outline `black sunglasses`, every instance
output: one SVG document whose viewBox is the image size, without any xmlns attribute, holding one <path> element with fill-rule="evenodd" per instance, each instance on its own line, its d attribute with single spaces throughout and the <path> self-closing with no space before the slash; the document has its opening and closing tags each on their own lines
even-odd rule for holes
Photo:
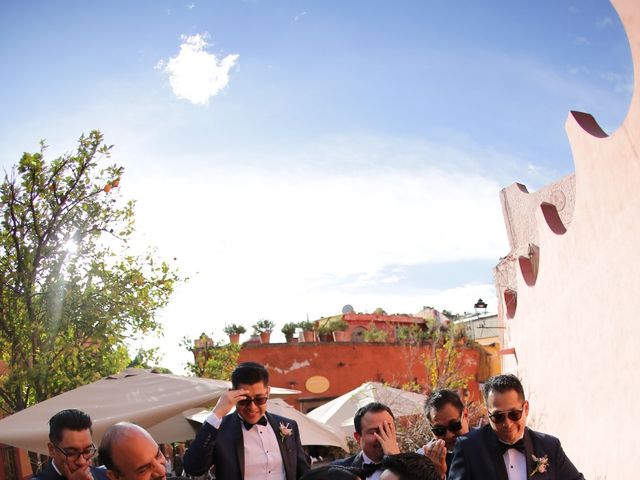
<svg viewBox="0 0 640 480">
<path fill-rule="evenodd" d="M 514 409 L 515 410 L 511 410 L 503 412 L 496 412 L 488 414 L 489 418 L 495 423 L 501 423 L 505 421 L 506 417 L 515 422 L 521 419 L 523 413 L 523 409 L 518 410 Z"/>
<path fill-rule="evenodd" d="M 97 449 L 93 444 L 85 450 L 79 451 L 72 449 L 64 449 L 53 443 L 53 446 L 69 460 L 72 461 L 76 461 L 82 456 L 85 460 L 89 460 L 95 456 Z"/>
<path fill-rule="evenodd" d="M 440 437 L 444 436 L 448 429 L 452 433 L 456 433 L 462 429 L 462 425 L 461 420 L 457 420 L 459 421 L 452 422 L 447 426 L 431 426 L 431 430 L 434 435 Z"/>
<path fill-rule="evenodd" d="M 268 399 L 268 396 L 258 396 L 253 398 L 249 397 L 245 397 L 244 399 L 237 401 L 237 405 L 245 407 L 249 406 L 252 402 L 257 406 L 260 406 L 265 405 Z"/>
</svg>

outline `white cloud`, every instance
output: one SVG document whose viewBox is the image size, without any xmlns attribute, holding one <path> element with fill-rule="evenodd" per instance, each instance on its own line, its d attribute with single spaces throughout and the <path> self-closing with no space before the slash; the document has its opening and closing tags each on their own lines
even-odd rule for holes
<svg viewBox="0 0 640 480">
<path fill-rule="evenodd" d="M 578 36 L 574 38 L 574 44 L 578 46 L 586 46 L 590 45 L 590 42 L 588 38 L 583 36 Z"/>
<path fill-rule="evenodd" d="M 307 13 L 305 10 L 294 17 L 294 22 L 298 22 L 301 18 L 307 14 Z"/>
<path fill-rule="evenodd" d="M 597 28 L 602 29 L 613 25 L 613 21 L 611 17 L 607 16 L 597 22 L 596 25 Z"/>
<path fill-rule="evenodd" d="M 164 69 L 169 75 L 169 79 L 173 92 L 178 98 L 187 100 L 194 104 L 206 105 L 211 97 L 216 95 L 228 85 L 230 69 L 235 65 L 240 55 L 235 54 L 228 55 L 219 60 L 217 56 L 206 51 L 207 43 L 205 39 L 206 35 L 197 34 L 192 36 L 183 36 L 179 54 L 169 59 Z M 158 64 L 160 68 L 165 64 L 162 59 Z"/>
<path fill-rule="evenodd" d="M 186 6 L 187 9 L 191 10 L 195 8 L 195 3 L 191 3 Z"/>
</svg>

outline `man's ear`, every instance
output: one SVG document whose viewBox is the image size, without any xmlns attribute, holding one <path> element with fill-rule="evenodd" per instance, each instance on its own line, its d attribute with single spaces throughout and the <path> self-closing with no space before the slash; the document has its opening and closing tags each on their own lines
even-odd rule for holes
<svg viewBox="0 0 640 480">
<path fill-rule="evenodd" d="M 357 443 L 358 442 L 359 444 L 361 437 L 361 436 L 358 432 L 354 432 L 354 437 Z"/>
<path fill-rule="evenodd" d="M 48 449 L 48 456 L 52 458 L 54 456 L 55 450 L 55 449 L 52 443 L 50 442 L 47 443 Z"/>
</svg>

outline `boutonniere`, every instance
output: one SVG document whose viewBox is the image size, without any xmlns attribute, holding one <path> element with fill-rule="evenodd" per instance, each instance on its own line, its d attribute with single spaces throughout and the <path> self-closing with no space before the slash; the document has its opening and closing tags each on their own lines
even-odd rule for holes
<svg viewBox="0 0 640 480">
<path fill-rule="evenodd" d="M 535 464 L 535 468 L 529 476 L 531 477 L 537 473 L 544 473 L 547 471 L 549 460 L 547 454 L 541 457 L 537 457 L 532 454 L 531 456 Z"/>
<path fill-rule="evenodd" d="M 281 422 L 279 425 L 279 433 L 282 441 L 284 442 L 284 440 L 288 437 L 292 435 L 292 428 L 291 430 L 290 425 L 288 422 L 286 425 Z"/>
</svg>

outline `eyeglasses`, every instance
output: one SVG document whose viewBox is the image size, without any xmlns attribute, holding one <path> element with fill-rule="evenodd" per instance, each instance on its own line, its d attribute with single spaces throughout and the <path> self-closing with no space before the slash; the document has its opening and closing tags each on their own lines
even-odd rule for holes
<svg viewBox="0 0 640 480">
<path fill-rule="evenodd" d="M 515 409 L 507 411 L 489 413 L 488 415 L 491 420 L 495 423 L 501 423 L 505 421 L 506 417 L 515 422 L 520 420 L 523 413 L 523 408 L 519 409 L 520 410 Z"/>
<path fill-rule="evenodd" d="M 456 433 L 462 429 L 461 418 L 458 421 L 452 422 L 447 426 L 431 426 L 431 430 L 434 435 L 438 437 L 442 437 L 446 434 L 447 430 L 452 433 Z"/>
<path fill-rule="evenodd" d="M 237 401 L 237 405 L 244 407 L 248 407 L 252 402 L 257 406 L 260 406 L 265 405 L 268 399 L 268 396 L 257 396 L 253 398 L 249 397 L 246 397 L 245 399 Z"/>
<path fill-rule="evenodd" d="M 94 457 L 97 451 L 96 447 L 93 444 L 89 447 L 81 451 L 73 449 L 63 449 L 54 443 L 53 445 L 56 449 L 65 456 L 67 460 L 76 461 L 82 456 L 85 460 L 89 460 Z"/>
</svg>

